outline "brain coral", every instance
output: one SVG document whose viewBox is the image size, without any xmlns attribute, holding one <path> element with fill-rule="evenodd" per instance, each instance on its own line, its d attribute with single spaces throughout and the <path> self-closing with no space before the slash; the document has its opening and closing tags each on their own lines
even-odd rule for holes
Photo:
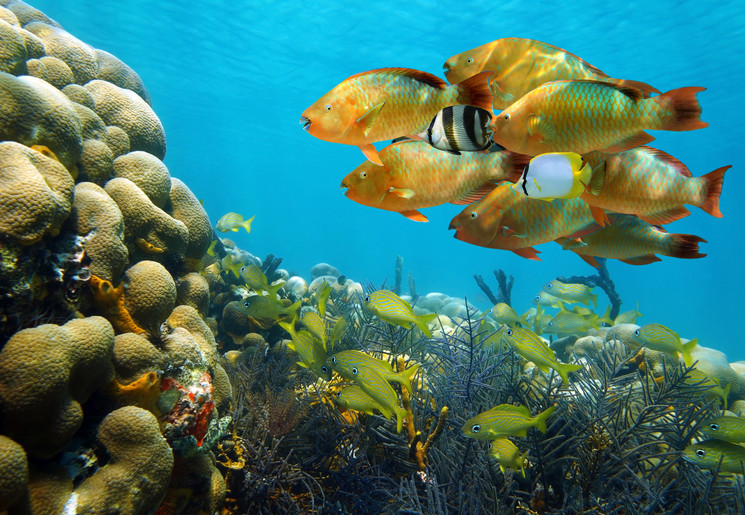
<svg viewBox="0 0 745 515">
<path fill-rule="evenodd" d="M 180 278 L 177 282 L 177 292 L 179 304 L 190 306 L 198 311 L 200 315 L 206 316 L 209 308 L 210 300 L 210 296 L 209 285 L 203 276 L 198 273 L 192 272 Z"/>
<path fill-rule="evenodd" d="M 95 52 L 97 60 L 98 66 L 97 78 L 111 83 L 122 88 L 131 90 L 138 94 L 147 104 L 151 104 L 150 97 L 139 75 L 123 62 L 113 55 L 102 50 L 96 49 Z"/>
<path fill-rule="evenodd" d="M 90 270 L 94 275 L 111 282 L 118 283 L 120 276 L 128 264 L 128 253 L 127 248 L 123 241 L 124 228 L 122 215 L 117 205 L 100 186 L 89 182 L 81 182 L 75 186 L 75 190 L 72 219 L 74 223 L 76 233 L 87 238 L 85 247 L 87 255 L 91 259 Z"/>
<path fill-rule="evenodd" d="M 61 92 L 46 82 L 35 77 L 26 76 L 18 78 L 6 73 L 0 72 L 0 96 L 3 100 L 0 104 L 0 140 L 15 141 L 30 146 L 35 144 L 47 146 L 57 157 L 62 164 L 69 168 L 78 161 L 82 150 L 82 125 L 71 101 Z"/>
<path fill-rule="evenodd" d="M 67 444 L 81 425 L 83 416 L 81 404 L 87 401 L 91 394 L 109 382 L 113 375 L 112 357 L 114 341 L 114 331 L 108 321 L 100 316 L 68 321 L 64 326 L 47 324 L 17 332 L 8 341 L 0 353 L 0 431 L 22 444 L 29 455 L 48 459 Z"/>
<path fill-rule="evenodd" d="M 55 87 L 60 89 L 74 82 L 74 76 L 72 71 L 65 62 L 55 57 L 49 56 L 44 56 L 38 59 L 29 59 L 26 63 L 28 70 L 28 74 L 46 81 Z"/>
<path fill-rule="evenodd" d="M 40 240 L 47 234 L 57 234 L 62 224 L 69 215 L 72 208 L 74 182 L 68 171 L 58 162 L 17 142 L 0 142 L 0 233 L 13 238 L 24 244 L 31 244 Z"/>
<path fill-rule="evenodd" d="M 0 17 L 0 71 L 16 75 L 24 72 L 27 53 L 23 36 L 17 32 L 16 28 L 7 21 Z"/>
<path fill-rule="evenodd" d="M 180 327 L 188 330 L 199 346 L 204 360 L 210 368 L 217 363 L 219 356 L 214 335 L 196 310 L 190 306 L 180 305 L 175 308 L 168 318 L 167 322 L 169 327 L 174 328 Z"/>
<path fill-rule="evenodd" d="M 128 179 L 137 185 L 148 197 L 153 204 L 162 210 L 168 200 L 171 187 L 171 178 L 167 168 L 160 159 L 144 151 L 132 151 L 115 159 L 113 163 L 114 171 L 114 176 Z"/>
<path fill-rule="evenodd" d="M 187 186 L 180 179 L 175 178 L 171 179 L 170 199 L 171 213 L 174 218 L 183 222 L 187 227 L 189 234 L 188 244 L 185 255 L 190 258 L 199 259 L 204 255 L 212 240 L 213 232 L 208 215 L 198 200 Z"/>
<path fill-rule="evenodd" d="M 131 253 L 135 252 L 138 258 L 149 258 L 158 259 L 166 253 L 182 256 L 186 250 L 188 239 L 188 230 L 182 222 L 175 219 L 153 204 L 144 192 L 128 179 L 122 178 L 113 178 L 106 184 L 105 190 L 118 205 L 124 218 L 125 230 L 125 240 Z"/>
<path fill-rule="evenodd" d="M 110 178 L 113 172 L 114 168 L 113 162 L 114 158 L 112 151 L 105 143 L 96 139 L 88 139 L 83 142 L 83 152 L 78 164 L 79 174 L 79 180 L 88 181 L 101 185 L 105 184 Z"/>
<path fill-rule="evenodd" d="M 55 57 L 66 63 L 72 71 L 76 83 L 83 84 L 96 78 L 98 66 L 94 50 L 88 45 L 76 38 L 60 27 L 55 27 L 43 22 L 33 22 L 24 24 L 24 28 L 41 39 L 44 44 L 47 55 Z"/>
<path fill-rule="evenodd" d="M 114 356 L 113 363 L 118 380 L 124 383 L 130 383 L 141 377 L 144 374 L 148 372 L 162 369 L 164 366 L 164 361 L 162 353 L 154 346 L 144 336 L 133 333 L 124 333 L 116 336 L 114 347 Z"/>
<path fill-rule="evenodd" d="M 6 436 L 0 435 L 0 478 L 0 511 L 4 511 L 18 502 L 23 500 L 27 492 L 29 475 L 27 459 L 26 454 L 22 446 Z"/>
<path fill-rule="evenodd" d="M 91 94 L 95 103 L 95 110 L 107 125 L 112 125 L 120 127 L 128 134 L 132 150 L 141 150 L 152 154 L 160 159 L 164 158 L 166 150 L 166 143 L 165 132 L 159 119 L 147 102 L 134 92 L 101 80 L 93 80 L 84 85 Z"/>
<path fill-rule="evenodd" d="M 98 439 L 105 446 L 110 460 L 99 470 L 80 484 L 73 494 L 76 507 L 74 513 L 120 513 L 124 514 L 151 513 L 161 502 L 169 484 L 173 467 L 173 455 L 170 447 L 162 435 L 157 419 L 149 411 L 133 406 L 128 406 L 116 410 L 105 417 L 98 429 Z"/>
<path fill-rule="evenodd" d="M 0 5 L 5 6 L 14 13 L 21 25 L 23 25 L 35 21 L 43 22 L 55 27 L 60 27 L 57 23 L 39 10 L 19 0 L 0 0 Z"/>
<path fill-rule="evenodd" d="M 127 286 L 125 293 L 125 307 L 137 325 L 147 330 L 152 334 L 159 334 L 160 326 L 169 316 L 174 307 L 176 299 L 176 288 L 175 283 L 169 272 L 159 263 L 152 261 L 145 260 L 137 263 L 125 271 L 125 282 Z"/>
</svg>

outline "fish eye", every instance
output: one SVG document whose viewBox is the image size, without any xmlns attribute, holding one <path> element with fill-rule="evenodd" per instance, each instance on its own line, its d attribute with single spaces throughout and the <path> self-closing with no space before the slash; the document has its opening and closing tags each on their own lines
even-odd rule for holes
<svg viewBox="0 0 745 515">
<path fill-rule="evenodd" d="M 321 368 L 322 372 L 326 373 L 327 371 L 328 373 L 328 370 L 326 366 L 322 366 Z"/>
<path fill-rule="evenodd" d="M 243 265 L 240 270 L 242 274 L 243 273 L 244 273 L 246 269 L 245 265 L 244 267 Z"/>
<path fill-rule="evenodd" d="M 337 359 L 334 355 L 333 357 L 332 355 L 331 360 L 332 365 L 337 363 Z"/>
<path fill-rule="evenodd" d="M 370 301 L 370 299 L 369 295 L 366 295 L 364 301 L 365 303 L 366 301 L 366 303 Z"/>
<path fill-rule="evenodd" d="M 712 431 L 717 431 L 719 429 L 719 425 L 715 423 L 713 423 L 709 426 Z"/>
<path fill-rule="evenodd" d="M 494 448 L 493 447 L 493 443 L 491 442 L 489 442 L 488 447 L 490 449 Z"/>
<path fill-rule="evenodd" d="M 246 301 L 245 303 L 244 301 L 244 307 L 246 307 L 246 308 L 250 307 L 250 302 Z"/>
<path fill-rule="evenodd" d="M 361 177 L 359 178 L 365 179 L 367 176 L 367 172 L 365 171 L 361 171 L 359 175 Z"/>
<path fill-rule="evenodd" d="M 473 425 L 471 429 L 473 433 L 478 433 L 480 429 L 480 425 L 476 424 L 478 425 Z"/>
<path fill-rule="evenodd" d="M 505 113 L 504 116 L 504 120 L 507 121 L 510 119 L 510 115 L 509 113 Z"/>
<path fill-rule="evenodd" d="M 513 332 L 511 328 L 506 331 L 507 336 L 512 336 Z"/>
<path fill-rule="evenodd" d="M 466 60 L 466 64 L 469 65 L 473 64 L 474 60 L 472 57 L 468 57 Z"/>
<path fill-rule="evenodd" d="M 336 396 L 337 398 L 340 397 L 342 392 L 340 391 L 336 393 Z"/>
<path fill-rule="evenodd" d="M 550 289 L 553 287 L 552 283 L 547 283 L 546 286 L 549 290 Z"/>
<path fill-rule="evenodd" d="M 473 219 L 479 218 L 478 217 L 478 213 L 474 211 L 473 210 L 470 214 L 470 218 Z"/>
<path fill-rule="evenodd" d="M 540 295 L 536 295 L 534 299 L 535 300 L 540 300 L 541 296 L 540 298 Z"/>
<path fill-rule="evenodd" d="M 326 104 L 324 108 L 326 112 L 328 112 L 332 110 L 332 106 L 330 104 Z"/>
<path fill-rule="evenodd" d="M 636 336 L 640 336 L 640 329 L 636 329 L 634 332 L 635 337 Z"/>
<path fill-rule="evenodd" d="M 357 375 L 358 374 L 358 370 L 357 367 L 353 367 L 351 371 L 353 375 Z"/>
<path fill-rule="evenodd" d="M 706 455 L 706 451 L 703 449 L 697 449 L 695 453 L 699 458 L 704 458 Z"/>
</svg>

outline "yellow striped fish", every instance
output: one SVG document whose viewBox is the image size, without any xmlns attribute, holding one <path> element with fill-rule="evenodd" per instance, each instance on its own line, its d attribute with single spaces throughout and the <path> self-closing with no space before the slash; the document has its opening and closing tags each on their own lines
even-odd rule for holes
<svg viewBox="0 0 745 515">
<path fill-rule="evenodd" d="M 344 408 L 350 410 L 360 411 L 372 416 L 376 409 L 383 414 L 385 418 L 390 419 L 393 413 L 387 408 L 381 405 L 368 395 L 358 385 L 352 385 L 344 388 L 336 394 L 335 402 Z"/>
<path fill-rule="evenodd" d="M 528 452 L 526 451 L 521 454 L 517 446 L 506 437 L 502 437 L 491 441 L 489 447 L 489 456 L 499 462 L 502 473 L 505 473 L 508 468 L 521 471 L 524 478 L 525 476 L 525 465 Z"/>
<path fill-rule="evenodd" d="M 738 442 L 745 442 L 745 418 L 726 415 L 706 420 L 700 426 L 701 430 L 707 437 L 735 443 Z"/>
<path fill-rule="evenodd" d="M 533 299 L 533 304 L 536 305 L 558 308 L 562 302 L 562 300 L 555 296 L 548 293 L 544 291 L 540 291 Z"/>
<path fill-rule="evenodd" d="M 498 335 L 505 341 L 514 348 L 517 353 L 527 360 L 532 362 L 542 371 L 548 375 L 550 368 L 554 369 L 562 379 L 565 385 L 568 385 L 568 373 L 581 369 L 583 365 L 575 364 L 563 364 L 559 363 L 555 356 L 555 353 L 541 337 L 533 331 L 527 328 L 511 328 L 505 325 L 500 328 Z"/>
<path fill-rule="evenodd" d="M 343 316 L 339 316 L 339 317 L 334 325 L 330 339 L 330 346 L 332 350 L 336 342 L 341 340 L 345 333 L 347 324 L 346 320 Z"/>
<path fill-rule="evenodd" d="M 492 308 L 491 312 L 495 319 L 500 324 L 506 324 L 510 326 L 523 325 L 527 325 L 526 319 L 517 314 L 515 310 L 509 305 L 505 303 L 498 303 Z"/>
<path fill-rule="evenodd" d="M 501 404 L 477 415 L 466 422 L 462 428 L 463 433 L 468 437 L 476 439 L 491 440 L 501 437 L 512 436 L 526 436 L 528 428 L 535 427 L 542 432 L 546 433 L 546 420 L 555 410 L 555 406 L 551 406 L 543 412 L 533 417 L 527 407 L 508 404 Z"/>
<path fill-rule="evenodd" d="M 547 324 L 543 331 L 548 334 L 567 335 L 571 334 L 578 335 L 586 333 L 589 329 L 599 329 L 597 314 L 594 318 L 586 318 L 581 315 L 565 311 L 555 315 Z"/>
<path fill-rule="evenodd" d="M 592 292 L 593 288 L 583 284 L 563 283 L 555 279 L 549 282 L 542 287 L 543 291 L 561 299 L 565 302 L 580 302 L 589 306 L 591 302 L 593 307 L 597 307 L 597 294 Z"/>
<path fill-rule="evenodd" d="M 317 308 L 321 318 L 325 318 L 326 306 L 328 300 L 331 292 L 333 289 L 331 285 L 327 282 L 323 282 L 323 284 L 320 288 L 320 291 L 316 291 Z"/>
<path fill-rule="evenodd" d="M 301 321 L 306 328 L 317 338 L 320 340 L 324 348 L 327 349 L 327 336 L 325 323 L 317 313 L 313 311 L 305 311 L 301 317 Z"/>
<path fill-rule="evenodd" d="M 715 439 L 689 445 L 684 449 L 683 454 L 684 459 L 699 466 L 700 468 L 708 470 L 719 470 L 720 472 L 741 474 L 745 473 L 745 448 L 739 445 L 732 443 Z"/>
<path fill-rule="evenodd" d="M 240 268 L 240 272 L 246 285 L 255 291 L 267 291 L 272 297 L 276 295 L 277 291 L 283 287 L 284 283 L 269 286 L 267 278 L 258 266 L 254 264 L 250 265 L 245 265 Z"/>
<path fill-rule="evenodd" d="M 309 369 L 317 375 L 327 381 L 331 379 L 331 369 L 327 363 L 327 354 L 320 341 L 314 338 L 310 332 L 304 330 L 296 331 L 294 327 L 294 323 L 279 322 L 280 326 L 289 333 L 292 339 L 292 343 L 288 344 L 288 348 L 298 353 L 301 360 L 298 365 Z"/>
<path fill-rule="evenodd" d="M 667 327 L 661 324 L 654 323 L 645 325 L 634 331 L 634 338 L 642 346 L 678 357 L 678 353 L 682 356 L 687 367 L 693 363 L 691 352 L 698 344 L 698 339 L 694 339 L 683 343 L 678 333 Z"/>
<path fill-rule="evenodd" d="M 692 368 L 687 374 L 683 384 L 698 387 L 707 387 L 709 388 L 699 393 L 706 399 L 718 398 L 726 411 L 728 406 L 728 397 L 733 383 L 728 383 L 723 387 L 718 379 L 707 374 L 697 368 Z M 684 387 L 679 388 L 684 389 Z"/>
<path fill-rule="evenodd" d="M 339 363 L 346 368 L 355 367 L 361 368 L 368 367 L 378 372 L 389 382 L 395 382 L 406 388 L 409 393 L 412 394 L 412 386 L 411 382 L 420 367 L 420 364 L 415 364 L 401 372 L 395 372 L 389 362 L 384 360 L 378 359 L 366 353 L 355 350 L 347 350 L 336 353 L 331 357 L 330 361 L 331 367 Z"/>
<path fill-rule="evenodd" d="M 416 315 L 409 303 L 402 299 L 392 291 L 386 290 L 378 290 L 367 295 L 364 300 L 364 305 L 366 309 L 379 318 L 390 324 L 410 328 L 415 325 L 422 331 L 427 338 L 431 338 L 431 332 L 427 324 L 438 316 L 434 313 L 420 315 Z"/>
<path fill-rule="evenodd" d="M 397 432 L 400 432 L 403 426 L 403 421 L 408 413 L 399 406 L 398 396 L 387 380 L 375 369 L 364 362 L 351 359 L 337 359 L 338 353 L 328 358 L 326 363 L 335 371 L 346 379 L 353 381 L 368 395 L 383 407 L 396 416 L 396 422 Z"/>
</svg>

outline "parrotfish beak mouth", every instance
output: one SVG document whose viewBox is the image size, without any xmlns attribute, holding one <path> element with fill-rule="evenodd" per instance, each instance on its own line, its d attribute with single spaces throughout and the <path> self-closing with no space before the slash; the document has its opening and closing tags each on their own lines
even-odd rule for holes
<svg viewBox="0 0 745 515">
<path fill-rule="evenodd" d="M 311 120 L 304 116 L 301 116 L 299 123 L 303 126 L 303 130 L 308 131 L 309 128 L 311 124 Z"/>
<path fill-rule="evenodd" d="M 452 65 L 449 62 L 445 62 L 443 65 L 443 74 L 447 75 L 452 69 Z"/>
</svg>

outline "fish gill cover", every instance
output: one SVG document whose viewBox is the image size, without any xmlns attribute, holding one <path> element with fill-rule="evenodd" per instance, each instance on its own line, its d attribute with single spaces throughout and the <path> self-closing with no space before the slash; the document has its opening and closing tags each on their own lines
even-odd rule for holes
<svg viewBox="0 0 745 515">
<path fill-rule="evenodd" d="M 502 22 L 467 17 L 437 25 L 432 9 L 416 3 L 408 13 L 383 4 L 351 14 L 345 9 L 310 10 L 291 4 L 248 8 L 230 17 L 206 3 L 196 39 L 193 13 L 170 4 L 122 9 L 100 2 L 57 13 L 59 6 L 0 0 L 0 145 L 1 271 L 0 280 L 0 511 L 46 513 L 118 510 L 123 513 L 660 513 L 743 512 L 745 366 L 728 360 L 721 335 L 726 313 L 721 305 L 677 307 L 707 294 L 705 281 L 680 281 L 681 275 L 725 274 L 727 253 L 712 241 L 702 258 L 703 238 L 682 228 L 691 204 L 706 212 L 694 231 L 707 237 L 729 224 L 735 204 L 718 209 L 724 174 L 740 154 L 724 152 L 735 138 L 715 99 L 732 93 L 694 57 L 685 82 L 643 65 L 650 48 L 635 48 L 635 59 L 618 59 L 617 22 L 670 24 L 665 6 L 597 16 L 583 28 L 610 36 L 580 41 L 556 30 L 554 6 L 533 14 L 524 38 L 493 38 L 508 31 Z M 368 38 L 369 45 L 333 44 L 368 9 L 377 9 L 373 32 L 399 26 L 431 27 L 418 39 Z M 738 14 L 685 6 L 701 26 L 735 24 Z M 406 271 L 400 254 L 448 259 L 447 273 L 438 274 L 416 258 Z M 338 207 L 325 195 L 334 169 L 349 192 Z M 345 148 L 332 142 L 360 146 L 367 160 L 350 174 L 356 164 L 342 163 Z M 255 52 L 226 53 L 230 33 L 255 46 Z M 450 223 L 459 238 L 484 249 L 447 238 L 445 226 L 454 214 L 445 202 L 464 205 Z M 285 38 L 296 23 L 312 35 L 299 47 Z M 720 150 L 725 162 L 697 164 L 703 147 Z M 495 256 L 501 261 L 493 280 L 474 273 Z M 471 109 L 447 109 L 468 103 L 492 114 L 486 127 Z M 181 55 L 142 51 L 145 39 L 151 48 L 190 49 Z M 440 25 L 460 37 L 432 37 L 431 28 Z M 287 121 L 298 116 L 308 133 L 326 141 L 315 141 Z M 592 54 L 591 63 L 553 44 Z M 464 300 L 464 273 L 477 302 Z M 502 12 L 525 15 L 517 4 L 504 4 Z M 651 129 L 665 151 L 648 147 Z M 689 44 L 684 51 L 704 56 L 704 50 Z M 337 266 L 317 262 L 320 250 Z M 665 273 L 678 280 L 669 294 Z M 701 46 L 714 49 L 718 41 L 703 38 Z M 420 69 L 440 69 L 448 81 Z M 512 186 L 521 177 L 534 187 Z M 742 275 L 728 275 L 733 289 Z"/>
</svg>

